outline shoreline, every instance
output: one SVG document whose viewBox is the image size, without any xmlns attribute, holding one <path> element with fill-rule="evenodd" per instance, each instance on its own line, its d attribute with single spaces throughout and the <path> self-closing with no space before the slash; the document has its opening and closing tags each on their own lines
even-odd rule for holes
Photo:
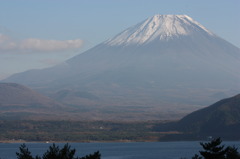
<svg viewBox="0 0 240 159">
<path fill-rule="evenodd" d="M 34 143 L 39 144 L 37 143 L 45 144 L 62 143 L 146 143 L 163 142 L 194 142 L 206 142 L 210 140 L 184 140 L 186 141 L 181 140 L 171 141 L 173 140 L 166 141 L 162 141 L 150 140 L 142 141 L 126 140 L 122 140 L 106 141 L 34 141 L 18 140 L 2 140 L 1 142 L 0 140 L 0 144 L 17 144 L 30 143 Z M 240 142 L 240 140 L 224 140 L 224 142 Z"/>
<path fill-rule="evenodd" d="M 17 143 L 15 144 L 20 143 L 44 143 L 48 144 L 49 142 L 49 144 L 54 143 L 133 143 L 140 142 L 138 143 L 143 142 L 167 142 L 165 141 L 149 140 L 144 140 L 146 141 L 140 140 L 115 140 L 109 141 L 111 140 L 107 141 L 63 141 L 65 140 L 59 141 L 35 141 L 19 140 L 0 140 L 0 143 L 8 144 L 13 143 Z M 170 140 L 169 142 L 171 142 Z"/>
</svg>

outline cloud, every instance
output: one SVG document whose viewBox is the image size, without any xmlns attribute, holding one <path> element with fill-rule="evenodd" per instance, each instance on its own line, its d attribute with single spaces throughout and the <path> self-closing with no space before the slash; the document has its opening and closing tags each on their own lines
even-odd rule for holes
<svg viewBox="0 0 240 159">
<path fill-rule="evenodd" d="M 64 51 L 75 50 L 80 48 L 83 46 L 83 42 L 81 39 L 67 40 L 48 40 L 33 38 L 25 39 L 21 40 L 17 40 L 10 37 L 6 35 L 2 34 L 0 34 L 0 52 L 19 52 L 24 53 L 43 52 L 60 52 Z"/>
<path fill-rule="evenodd" d="M 36 39 L 30 38 L 32 39 L 27 39 L 22 41 L 19 46 L 19 47 L 21 50 L 32 51 L 30 50 L 43 51 L 49 52 L 56 51 L 63 51 L 71 49 L 76 49 L 81 47 L 83 43 L 83 41 L 79 39 L 73 40 L 57 41 L 59 40 L 48 40 Z"/>
<path fill-rule="evenodd" d="M 15 40 L 13 40 L 8 36 L 1 34 L 0 35 L 0 51 L 6 51 L 15 49 L 17 46 L 16 47 L 16 42 L 13 41 Z"/>
</svg>

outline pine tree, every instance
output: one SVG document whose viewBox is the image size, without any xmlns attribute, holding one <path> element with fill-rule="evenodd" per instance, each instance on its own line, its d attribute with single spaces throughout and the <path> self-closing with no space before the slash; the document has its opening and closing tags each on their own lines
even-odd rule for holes
<svg viewBox="0 0 240 159">
<path fill-rule="evenodd" d="M 192 159 L 201 159 L 203 158 L 198 155 L 196 153 L 195 156 L 192 157 Z"/>
<path fill-rule="evenodd" d="M 22 144 L 19 148 L 20 152 L 19 153 L 17 152 L 16 151 L 17 159 L 34 159 L 31 154 L 31 153 L 28 149 L 25 144 Z"/>
<path fill-rule="evenodd" d="M 200 144 L 203 148 L 206 151 L 200 151 L 200 154 L 206 159 L 225 159 L 225 154 L 226 154 L 228 150 L 224 148 L 224 145 L 221 146 L 222 141 L 220 140 L 222 139 L 218 138 L 214 140 L 213 140 L 209 143 L 200 143 Z"/>
<path fill-rule="evenodd" d="M 67 144 L 66 143 L 62 149 L 60 149 L 59 146 L 57 146 L 54 144 L 51 146 L 49 148 L 43 155 L 42 157 L 38 156 L 34 157 L 32 157 L 31 153 L 28 149 L 25 144 L 22 144 L 19 149 L 20 151 L 21 152 L 16 152 L 17 158 L 18 159 L 101 159 L 101 155 L 99 151 L 96 152 L 92 154 L 87 155 L 84 157 L 74 157 L 76 151 L 75 149 L 71 149 L 71 146 Z"/>
<path fill-rule="evenodd" d="M 234 147 L 228 147 L 228 152 L 226 154 L 226 159 L 240 159 L 240 155 L 238 151 L 237 152 L 237 148 L 233 146 Z"/>
<path fill-rule="evenodd" d="M 101 159 L 101 153 L 100 155 L 99 151 L 98 151 L 93 154 L 88 155 L 84 157 L 78 159 Z"/>
<path fill-rule="evenodd" d="M 50 149 L 45 153 L 43 155 L 42 159 L 76 159 L 78 158 L 74 158 L 75 153 L 76 151 L 75 149 L 71 149 L 71 146 L 67 144 L 66 143 L 62 149 L 58 149 L 60 148 L 54 144 L 48 148 Z"/>
<path fill-rule="evenodd" d="M 195 154 L 195 156 L 191 158 L 193 159 L 240 159 L 240 155 L 236 148 L 233 146 L 234 147 L 229 146 L 225 148 L 225 146 L 220 144 L 222 143 L 222 140 L 220 138 L 216 138 L 218 139 L 213 139 L 211 142 L 207 143 L 201 143 L 199 144 L 203 147 L 204 151 L 199 151 L 201 155 L 202 156 Z"/>
</svg>

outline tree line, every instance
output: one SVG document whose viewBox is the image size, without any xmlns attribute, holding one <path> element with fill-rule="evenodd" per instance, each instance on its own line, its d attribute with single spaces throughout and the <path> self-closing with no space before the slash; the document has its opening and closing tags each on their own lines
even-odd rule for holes
<svg viewBox="0 0 240 159">
<path fill-rule="evenodd" d="M 95 152 L 92 154 L 87 155 L 83 157 L 81 157 L 75 156 L 75 154 L 76 150 L 71 148 L 72 147 L 68 144 L 66 144 L 62 147 L 64 148 L 60 148 L 54 144 L 51 146 L 49 148 L 42 156 L 43 157 L 36 155 L 38 156 L 33 157 L 31 153 L 25 144 L 22 144 L 19 148 L 19 152 L 16 152 L 17 159 L 100 159 L 101 157 L 101 155 L 99 151 Z"/>
<path fill-rule="evenodd" d="M 38 155 L 34 157 L 31 153 L 28 148 L 25 144 L 22 144 L 19 148 L 19 152 L 16 152 L 17 159 L 101 159 L 101 155 L 99 151 L 97 151 L 92 154 L 87 155 L 83 157 L 81 157 L 75 156 L 76 150 L 77 149 L 72 149 L 70 145 L 69 144 L 65 144 L 62 149 L 60 147 L 53 143 L 48 149 L 42 156 L 38 156 Z M 205 143 L 200 143 L 203 149 L 199 151 L 199 154 L 195 154 L 192 158 L 193 159 L 240 159 L 240 154 L 235 146 L 230 146 L 224 147 L 226 146 L 222 144 L 222 140 L 220 138 L 216 138 L 209 142 Z M 187 159 L 185 158 L 180 158 L 183 159 Z"/>
<path fill-rule="evenodd" d="M 203 150 L 199 151 L 200 154 L 196 154 L 191 158 L 194 159 L 240 159 L 240 154 L 235 146 L 229 146 L 225 147 L 225 145 L 222 145 L 222 140 L 219 138 L 215 138 L 217 139 L 213 139 L 211 142 L 205 143 L 200 143 L 201 147 L 202 145 Z"/>
</svg>

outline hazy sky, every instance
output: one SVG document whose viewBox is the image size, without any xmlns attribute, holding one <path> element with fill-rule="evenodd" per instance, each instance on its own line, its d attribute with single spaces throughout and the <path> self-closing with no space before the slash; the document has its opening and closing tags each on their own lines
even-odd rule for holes
<svg viewBox="0 0 240 159">
<path fill-rule="evenodd" d="M 185 14 L 197 21 L 216 34 L 240 48 L 240 0 L 0 0 L 0 80 L 14 73 L 20 72 L 31 69 L 49 67 L 62 62 L 80 53 L 89 48 L 110 38 L 123 30 L 156 14 Z"/>
</svg>

